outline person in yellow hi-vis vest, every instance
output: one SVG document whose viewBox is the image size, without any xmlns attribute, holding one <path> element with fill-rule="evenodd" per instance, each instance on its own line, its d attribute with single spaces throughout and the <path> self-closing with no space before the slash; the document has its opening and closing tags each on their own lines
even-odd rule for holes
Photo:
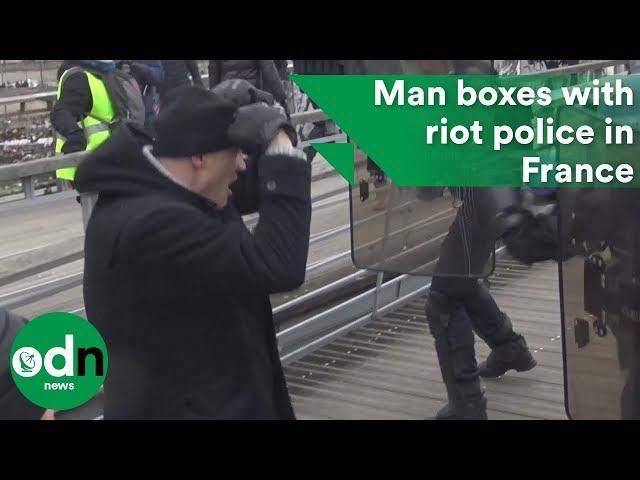
<svg viewBox="0 0 640 480">
<path fill-rule="evenodd" d="M 88 150 L 94 150 L 107 140 L 110 135 L 110 125 L 117 115 L 115 109 L 104 82 L 100 77 L 92 72 L 105 73 L 116 70 L 116 63 L 112 60 L 80 60 L 78 61 L 64 61 L 58 72 L 58 83 L 57 100 L 51 113 L 51 121 L 57 136 L 55 152 L 65 154 Z M 76 168 L 61 168 L 56 171 L 56 178 L 71 182 L 72 188 Z"/>
</svg>

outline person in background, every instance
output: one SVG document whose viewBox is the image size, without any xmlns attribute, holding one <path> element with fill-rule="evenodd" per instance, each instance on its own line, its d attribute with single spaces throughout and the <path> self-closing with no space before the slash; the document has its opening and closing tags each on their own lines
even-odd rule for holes
<svg viewBox="0 0 640 480">
<path fill-rule="evenodd" d="M 209 60 L 209 88 L 212 89 L 223 81 L 230 79 L 240 79 L 247 80 L 257 88 L 269 92 L 281 106 L 286 107 L 286 96 L 282 82 L 282 78 L 277 68 L 274 60 Z"/>
<path fill-rule="evenodd" d="M 158 110 L 157 106 L 158 92 L 164 80 L 164 69 L 160 60 L 124 60 L 120 62 L 120 68 L 128 72 L 136 79 L 143 97 L 145 108 L 145 126 L 149 128 L 151 119 L 156 115 Z"/>
<path fill-rule="evenodd" d="M 344 73 L 344 66 L 342 60 L 293 60 L 293 70 L 295 74 L 306 75 L 340 75 Z M 329 136 L 336 132 L 337 128 L 331 120 L 313 122 L 313 127 L 304 140 L 314 140 L 320 138 Z M 315 157 L 316 151 L 311 145 L 303 149 L 309 162 Z M 317 109 L 317 106 L 309 98 L 309 104 L 313 109 Z"/>
<path fill-rule="evenodd" d="M 116 113 L 104 82 L 100 77 L 100 73 L 109 73 L 116 69 L 116 62 L 112 60 L 65 60 L 58 71 L 58 84 L 57 99 L 50 116 L 51 123 L 56 133 L 56 138 L 55 152 L 65 154 L 95 149 L 110 137 L 110 124 L 116 117 Z M 56 178 L 71 182 L 72 189 L 75 176 L 76 168 L 71 167 L 56 170 Z"/>
<path fill-rule="evenodd" d="M 192 85 L 204 88 L 204 84 L 199 72 L 198 65 L 196 60 L 163 60 L 161 61 L 164 74 L 164 78 L 160 88 L 160 105 L 166 102 L 167 98 L 171 91 L 183 86 Z"/>
<path fill-rule="evenodd" d="M 288 61 L 286 60 L 273 60 L 277 70 L 280 76 L 282 81 L 287 81 L 288 77 Z"/>
<path fill-rule="evenodd" d="M 26 319 L 0 308 L 0 420 L 55 420 L 54 412 L 34 404 L 25 398 L 15 385 L 10 370 L 10 353 L 13 342 L 20 331 L 27 323 Z"/>
</svg>

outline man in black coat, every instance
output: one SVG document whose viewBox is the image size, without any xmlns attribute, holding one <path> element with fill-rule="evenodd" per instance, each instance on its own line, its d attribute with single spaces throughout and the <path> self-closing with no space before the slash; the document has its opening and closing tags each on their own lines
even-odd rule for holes
<svg viewBox="0 0 640 480">
<path fill-rule="evenodd" d="M 29 401 L 17 388 L 11 374 L 10 367 L 10 353 L 12 345 L 16 337 L 27 323 L 26 319 L 4 309 L 0 308 L 0 420 L 55 420 L 54 411 L 45 409 Z"/>
<path fill-rule="evenodd" d="M 282 80 L 277 68 L 274 60 L 209 60 L 208 70 L 209 72 L 209 84 L 211 89 L 225 80 L 236 79 L 241 79 L 249 82 L 259 89 L 269 92 L 277 102 L 284 106 L 286 105 L 286 94 L 282 84 Z"/>
<path fill-rule="evenodd" d="M 161 60 L 164 78 L 160 86 L 159 92 L 161 105 L 165 103 L 172 90 L 185 86 L 192 85 L 200 87 L 205 87 L 200 74 L 198 65 L 196 60 Z M 189 78 L 191 76 L 191 82 Z"/>
<path fill-rule="evenodd" d="M 108 347 L 110 363 L 105 385 L 105 419 L 295 419 L 278 353 L 269 294 L 297 288 L 304 280 L 309 241 L 310 214 L 310 167 L 301 151 L 293 147 L 296 141 L 294 130 L 278 109 L 262 103 L 240 106 L 202 88 L 186 87 L 174 95 L 155 122 L 156 136 L 153 141 L 141 130 L 126 124 L 80 165 L 77 174 L 78 190 L 99 192 L 99 197 L 87 227 L 85 249 L 84 297 L 88 319 L 100 330 Z M 253 233 L 248 231 L 240 216 L 257 210 L 261 217 Z M 246 163 L 240 149 L 250 155 Z"/>
</svg>

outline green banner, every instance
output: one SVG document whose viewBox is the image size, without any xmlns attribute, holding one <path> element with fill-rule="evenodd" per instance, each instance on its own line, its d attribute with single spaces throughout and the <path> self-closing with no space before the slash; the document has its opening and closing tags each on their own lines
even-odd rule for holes
<svg viewBox="0 0 640 480">
<path fill-rule="evenodd" d="M 398 186 L 553 187 L 637 187 L 640 181 L 636 177 L 640 158 L 637 99 L 640 84 L 635 77 L 520 76 L 394 75 L 292 75 L 293 80 L 345 133 L 350 141 L 366 153 Z M 318 150 L 349 182 L 353 183 L 353 149 L 317 145 Z"/>
</svg>

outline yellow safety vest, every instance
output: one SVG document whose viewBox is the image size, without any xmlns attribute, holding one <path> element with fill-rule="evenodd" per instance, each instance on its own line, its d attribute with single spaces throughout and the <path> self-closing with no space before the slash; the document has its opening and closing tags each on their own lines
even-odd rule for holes
<svg viewBox="0 0 640 480">
<path fill-rule="evenodd" d="M 100 78 L 88 71 L 82 70 L 87 76 L 92 97 L 92 109 L 83 120 L 78 122 L 78 126 L 82 128 L 85 134 L 87 144 L 86 151 L 94 150 L 108 139 L 110 135 L 110 123 L 114 120 L 115 112 L 107 90 L 104 83 Z M 74 181 L 76 169 L 76 167 L 57 169 L 56 174 L 56 178 Z M 55 151 L 57 153 L 62 153 L 62 148 L 66 141 L 58 132 Z M 59 81 L 57 93 L 57 98 L 59 101 L 63 82 L 73 68 L 64 72 Z"/>
</svg>

